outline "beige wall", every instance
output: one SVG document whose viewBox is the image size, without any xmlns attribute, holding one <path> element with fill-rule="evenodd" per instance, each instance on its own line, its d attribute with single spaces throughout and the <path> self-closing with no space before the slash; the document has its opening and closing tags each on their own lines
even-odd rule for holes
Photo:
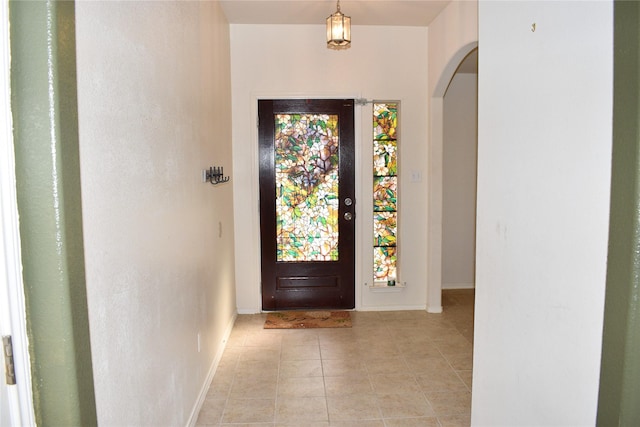
<svg viewBox="0 0 640 427">
<path fill-rule="evenodd" d="M 356 309 L 424 308 L 426 299 L 426 223 L 424 219 L 427 192 L 425 167 L 427 136 L 427 29 L 415 27 L 381 27 L 353 26 L 352 31 L 352 47 L 344 52 L 326 49 L 324 26 L 314 25 L 232 25 L 233 137 L 234 165 L 238 179 L 234 180 L 235 201 L 238 308 L 240 312 L 255 312 L 261 310 L 257 160 L 256 106 L 259 98 L 317 97 L 364 98 L 382 100 L 397 100 L 401 102 L 400 179 L 400 234 L 401 268 L 399 281 L 408 283 L 406 289 L 393 293 L 376 293 L 369 290 L 372 280 L 372 193 L 371 104 L 356 108 L 356 213 L 356 233 L 358 241 L 356 275 Z M 422 177 L 413 181 L 412 174 Z"/>
<path fill-rule="evenodd" d="M 87 286 L 98 421 L 101 426 L 144 425 L 185 425 L 190 421 L 235 313 L 234 245 L 231 183 L 215 187 L 201 181 L 201 170 L 209 166 L 223 166 L 232 177 L 229 48 L 229 27 L 217 2 L 104 2 L 76 2 L 79 121 Z"/>
<path fill-rule="evenodd" d="M 442 282 L 443 171 L 442 167 L 443 163 L 444 96 L 447 88 L 456 70 L 467 54 L 478 46 L 478 30 L 477 1 L 452 1 L 429 26 L 428 59 L 429 63 L 428 78 L 429 137 L 428 150 L 428 209 L 426 213 L 428 240 L 427 251 L 425 255 L 427 266 L 427 311 L 434 313 L 442 312 L 441 296 Z"/>
</svg>

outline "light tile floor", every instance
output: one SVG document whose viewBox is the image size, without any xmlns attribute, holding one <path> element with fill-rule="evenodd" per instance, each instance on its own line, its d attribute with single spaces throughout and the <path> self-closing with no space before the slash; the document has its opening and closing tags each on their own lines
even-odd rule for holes
<svg viewBox="0 0 640 427">
<path fill-rule="evenodd" d="M 236 426 L 271 427 L 289 426 L 312 427 L 404 427 L 409 426 L 434 427 L 467 426 L 470 422 L 474 291 L 470 290 L 452 290 L 443 292 L 444 313 L 431 315 L 423 311 L 352 312 L 353 328 L 343 329 L 263 330 L 266 314 L 239 315 L 198 418 L 197 426 Z"/>
</svg>

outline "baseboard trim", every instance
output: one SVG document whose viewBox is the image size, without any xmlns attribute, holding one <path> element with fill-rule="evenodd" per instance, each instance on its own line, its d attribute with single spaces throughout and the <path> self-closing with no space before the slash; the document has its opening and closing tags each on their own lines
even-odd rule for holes
<svg viewBox="0 0 640 427">
<path fill-rule="evenodd" d="M 248 315 L 254 314 L 258 314 L 262 312 L 262 310 L 260 309 L 246 309 L 238 308 L 237 310 L 237 314 L 250 314 Z"/>
<path fill-rule="evenodd" d="M 475 289 L 475 283 L 442 283 L 442 289 L 446 290 L 461 289 Z"/>
<path fill-rule="evenodd" d="M 199 413 L 203 405 L 220 361 L 224 352 L 237 317 L 238 313 L 236 312 L 230 319 L 215 357 L 210 367 L 207 375 L 186 425 L 188 427 L 195 427 Z"/>
<path fill-rule="evenodd" d="M 426 310 L 428 313 L 435 314 L 439 314 L 443 312 L 443 309 L 441 305 L 439 306 L 428 306 Z"/>
<path fill-rule="evenodd" d="M 416 306 L 363 306 L 359 307 L 356 311 L 393 311 L 414 310 L 426 310 L 426 305 L 418 305 Z"/>
</svg>

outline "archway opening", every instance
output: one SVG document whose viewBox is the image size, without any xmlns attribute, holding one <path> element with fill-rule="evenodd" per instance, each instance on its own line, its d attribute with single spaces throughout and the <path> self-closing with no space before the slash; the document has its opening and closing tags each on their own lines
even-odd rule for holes
<svg viewBox="0 0 640 427">
<path fill-rule="evenodd" d="M 475 67 L 477 71 L 477 56 L 471 53 L 477 51 L 478 42 L 473 42 L 461 47 L 446 65 L 435 88 L 430 101 L 430 125 L 431 130 L 429 154 L 429 175 L 428 256 L 428 272 L 427 311 L 433 313 L 442 313 L 442 287 L 443 279 L 442 274 L 443 240 L 443 170 L 444 132 L 444 97 L 456 73 L 466 58 L 475 59 Z M 470 66 L 468 62 L 462 70 L 466 70 Z"/>
</svg>

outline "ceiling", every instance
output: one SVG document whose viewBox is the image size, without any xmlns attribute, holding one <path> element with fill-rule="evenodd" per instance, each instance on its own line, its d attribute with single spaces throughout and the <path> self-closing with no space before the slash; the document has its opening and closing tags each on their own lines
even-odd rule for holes
<svg viewBox="0 0 640 427">
<path fill-rule="evenodd" d="M 336 11 L 336 0 L 221 0 L 221 5 L 230 24 L 314 24 L 323 25 L 327 17 Z M 341 0 L 341 13 L 351 17 L 352 25 L 424 26 L 428 26 L 431 22 L 448 4 L 452 0 Z"/>
<path fill-rule="evenodd" d="M 336 10 L 336 0 L 220 0 L 221 5 L 230 24 L 285 24 L 298 25 L 311 24 L 324 25 L 326 18 Z M 452 0 L 340 0 L 341 12 L 351 17 L 352 25 L 408 26 L 428 26 L 431 22 Z M 477 73 L 477 50 L 474 50 L 460 65 L 457 72 L 462 73 Z"/>
</svg>

